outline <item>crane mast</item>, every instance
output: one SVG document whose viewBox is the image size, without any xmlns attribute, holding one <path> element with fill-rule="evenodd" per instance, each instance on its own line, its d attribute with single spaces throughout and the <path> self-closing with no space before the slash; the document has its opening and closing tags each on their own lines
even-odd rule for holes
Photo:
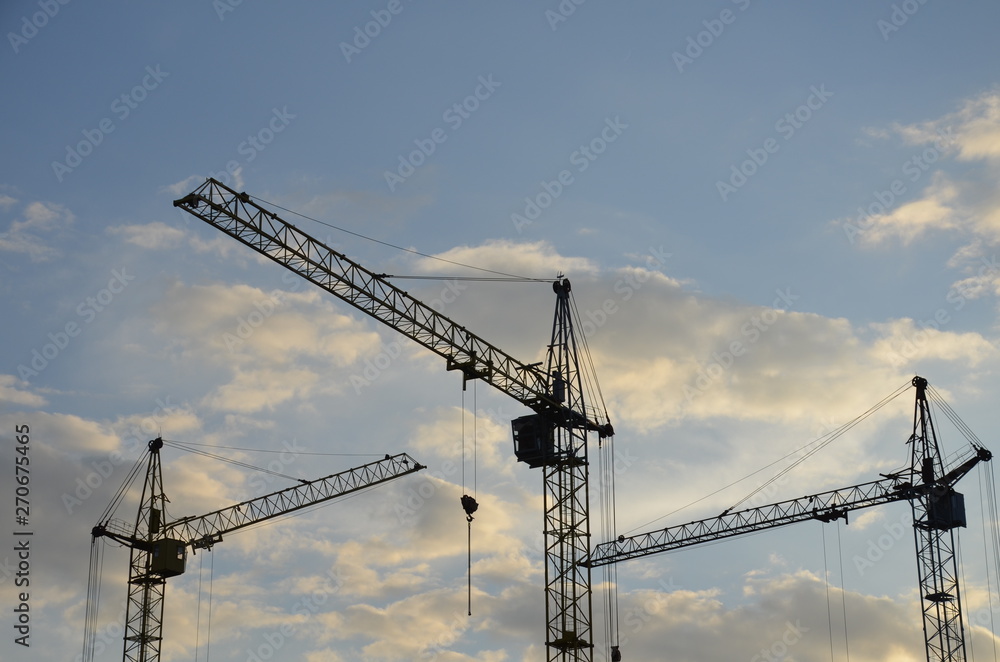
<svg viewBox="0 0 1000 662">
<path fill-rule="evenodd" d="M 545 556 L 547 647 L 549 660 L 590 660 L 593 647 L 591 615 L 592 605 L 590 569 L 580 565 L 590 554 L 588 456 L 587 431 L 572 420 L 562 421 L 543 420 L 538 422 L 552 427 L 553 446 L 543 459 Z M 573 412 L 585 410 L 578 354 L 569 301 L 570 282 L 565 279 L 552 284 L 557 297 L 551 341 L 547 353 L 547 372 L 553 383 L 553 397 Z"/>
<path fill-rule="evenodd" d="M 832 521 L 839 518 L 846 519 L 850 511 L 903 500 L 909 500 L 912 510 L 927 662 L 965 662 L 965 646 L 953 529 L 966 526 L 963 496 L 954 489 L 955 484 L 980 462 L 992 460 L 992 452 L 980 446 L 973 446 L 949 467 L 944 466 L 926 395 L 927 380 L 918 376 L 911 381 L 916 390 L 913 430 L 906 443 L 910 446 L 910 466 L 904 471 L 887 475 L 881 480 L 735 512 L 725 512 L 720 516 L 617 539 L 597 545 L 584 566 L 595 567 L 809 520 Z"/>
<path fill-rule="evenodd" d="M 246 193 L 239 193 L 211 178 L 191 193 L 173 202 L 175 206 L 197 217 L 446 359 L 447 369 L 462 371 L 464 380 L 480 379 L 532 409 L 535 414 L 512 421 L 516 457 L 534 467 L 543 467 L 545 501 L 544 527 L 546 584 L 547 660 L 589 662 L 593 655 L 590 571 L 581 564 L 589 557 L 589 506 L 587 434 L 595 431 L 601 438 L 613 436 L 613 427 L 588 412 L 583 399 L 569 299 L 570 285 L 566 279 L 554 282 L 557 304 L 545 372 L 535 364 L 524 364 L 390 283 L 384 276 L 372 272 L 255 203 Z"/>
<path fill-rule="evenodd" d="M 93 528 L 92 537 L 107 537 L 131 548 L 123 658 L 124 662 L 157 662 L 160 656 L 166 578 L 184 574 L 187 549 L 210 548 L 221 540 L 224 534 L 367 488 L 426 468 L 406 454 L 388 455 L 382 460 L 310 481 L 200 516 L 182 518 L 172 522 L 164 522 L 166 497 L 164 493 L 160 455 L 164 443 L 161 437 L 148 442 L 149 455 L 142 496 L 134 526 L 116 526 L 110 522 L 102 522 Z"/>
<path fill-rule="evenodd" d="M 918 575 L 923 616 L 923 627 L 928 662 L 963 662 L 966 658 L 964 632 L 958 577 L 958 564 L 955 552 L 954 528 L 966 525 L 963 499 L 945 479 L 949 475 L 944 472 L 941 454 L 926 395 L 927 380 L 916 376 L 912 382 L 916 389 L 916 403 L 914 415 L 913 433 L 909 441 L 911 445 L 911 466 L 914 471 L 919 469 L 924 488 L 917 498 L 911 500 L 915 537 Z"/>
</svg>

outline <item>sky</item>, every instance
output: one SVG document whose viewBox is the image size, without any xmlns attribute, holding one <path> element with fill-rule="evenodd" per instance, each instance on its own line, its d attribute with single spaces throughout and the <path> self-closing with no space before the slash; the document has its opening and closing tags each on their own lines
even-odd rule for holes
<svg viewBox="0 0 1000 662">
<path fill-rule="evenodd" d="M 166 4 L 11 0 L 0 5 L 0 74 L 6 94 L 0 165 L 0 449 L 4 574 L 0 659 L 73 661 L 81 652 L 92 529 L 152 437 L 216 447 L 215 453 L 297 478 L 315 478 L 397 452 L 409 453 L 428 469 L 308 513 L 230 536 L 167 583 L 162 659 L 504 662 L 543 660 L 542 474 L 514 460 L 509 421 L 529 411 L 483 383 L 467 387 L 438 357 L 171 205 L 209 177 L 299 214 L 278 213 L 377 273 L 441 278 L 396 281 L 403 289 L 527 364 L 543 359 L 556 299 L 547 283 L 455 280 L 481 273 L 460 264 L 538 279 L 569 278 L 615 435 L 616 531 L 626 534 L 717 515 L 759 486 L 778 466 L 755 472 L 860 415 L 918 374 L 927 378 L 990 449 L 1000 380 L 1000 93 L 997 3 L 908 0 L 839 3 L 520 1 L 490 4 L 401 0 L 331 3 L 182 0 Z M 622 563 L 617 574 L 622 652 L 625 660 L 924 660 L 909 508 L 896 504 L 853 514 L 849 524 L 811 522 L 686 551 Z M 865 482 L 906 464 L 913 389 L 761 493 L 774 501 Z M 170 516 L 197 515 L 296 483 L 166 446 L 161 453 Z M 967 628 L 975 656 L 996 655 L 988 468 L 964 478 L 969 527 L 960 531 Z M 105 546 L 97 660 L 120 659 L 128 552 L 111 542 Z M 467 492 L 481 504 L 472 527 L 472 616 L 467 615 L 467 527 L 458 498 Z M 16 524 L 18 448 L 29 456 L 29 524 Z M 601 572 L 594 572 L 596 659 L 606 659 Z M 31 530 L 28 587 L 15 587 L 16 548 Z M 961 452 L 967 440 L 939 416 L 944 453 Z M 16 643 L 15 607 L 29 605 L 30 647 Z M 132 489 L 114 516 L 133 522 L 139 495 Z M 592 509 L 595 544 L 600 530 L 595 486 Z"/>
</svg>

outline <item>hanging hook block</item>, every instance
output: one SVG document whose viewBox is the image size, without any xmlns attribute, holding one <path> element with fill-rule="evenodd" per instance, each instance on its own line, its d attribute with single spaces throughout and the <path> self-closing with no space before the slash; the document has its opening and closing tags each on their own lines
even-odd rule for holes
<svg viewBox="0 0 1000 662">
<path fill-rule="evenodd" d="M 468 495 L 463 495 L 461 498 L 461 503 L 469 522 L 473 521 L 473 514 L 478 510 L 478 504 L 472 496 Z"/>
</svg>

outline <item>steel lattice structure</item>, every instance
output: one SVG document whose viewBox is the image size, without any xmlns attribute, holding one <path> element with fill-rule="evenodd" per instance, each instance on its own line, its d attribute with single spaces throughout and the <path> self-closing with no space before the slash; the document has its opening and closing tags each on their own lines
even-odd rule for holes
<svg viewBox="0 0 1000 662">
<path fill-rule="evenodd" d="M 93 537 L 104 536 L 130 547 L 130 569 L 123 658 L 124 662 L 159 662 L 166 578 L 183 573 L 185 549 L 209 548 L 221 541 L 225 534 L 407 475 L 426 468 L 404 453 L 395 455 L 335 474 L 310 481 L 200 516 L 183 518 L 163 524 L 165 498 L 159 452 L 163 445 L 161 438 L 149 442 L 149 456 L 142 498 L 131 535 L 111 530 L 108 521 L 95 526 L 92 531 Z"/>
<path fill-rule="evenodd" d="M 164 577 L 151 572 L 152 551 L 160 515 L 163 511 L 165 499 L 163 491 L 159 450 L 162 446 L 162 440 L 157 439 L 149 443 L 150 451 L 141 501 L 132 537 L 136 544 L 131 546 L 129 580 L 125 627 L 123 660 L 127 662 L 158 662 L 160 656 L 165 586 L 166 581 Z"/>
<path fill-rule="evenodd" d="M 564 408 L 549 397 L 548 378 L 537 366 L 524 364 L 397 287 L 384 278 L 348 258 L 254 202 L 246 193 L 238 193 L 214 179 L 209 179 L 197 189 L 174 204 L 292 271 L 446 359 L 448 369 L 461 370 L 468 379 L 481 379 L 536 411 Z"/>
<path fill-rule="evenodd" d="M 230 532 L 338 497 L 346 495 L 416 471 L 423 467 L 407 454 L 401 453 L 378 461 L 288 488 L 203 515 L 184 518 L 163 525 L 163 536 L 188 541 L 195 548 L 211 546 L 222 533 Z"/>
<path fill-rule="evenodd" d="M 611 425 L 588 413 L 578 386 L 569 402 L 553 393 L 558 389 L 551 376 L 534 365 L 524 364 L 390 283 L 385 277 L 368 270 L 254 202 L 247 193 L 239 193 L 211 178 L 191 193 L 173 202 L 175 206 L 197 217 L 446 359 L 448 370 L 460 370 L 466 379 L 480 379 L 532 409 L 550 428 L 556 453 L 530 466 L 544 466 L 547 648 L 549 660 L 589 662 L 592 658 L 590 573 L 581 565 L 589 555 L 589 503 L 586 437 L 589 431 L 606 438 L 614 433 Z M 572 334 L 572 325 L 562 321 L 569 318 L 568 301 L 558 297 L 552 344 L 567 348 L 548 361 L 577 370 L 575 342 L 561 334 Z M 567 296 L 570 283 L 563 281 Z"/>
<path fill-rule="evenodd" d="M 944 467 L 926 396 L 927 380 L 916 376 L 911 382 L 916 389 L 913 431 L 907 442 L 910 446 L 910 467 L 877 481 L 735 512 L 726 512 L 719 516 L 618 539 L 597 545 L 585 565 L 595 567 L 809 520 L 832 521 L 839 518 L 846 519 L 850 511 L 908 499 L 912 507 L 927 659 L 931 662 L 965 662 L 965 646 L 953 529 L 965 525 L 964 502 L 954 485 L 980 462 L 992 460 L 991 451 L 979 446 L 972 446 L 948 467 Z"/>
<path fill-rule="evenodd" d="M 591 660 L 593 648 L 591 570 L 581 564 L 590 556 L 589 483 L 587 431 L 568 422 L 555 426 L 552 453 L 543 466 L 544 504 L 546 611 L 548 660 Z M 585 406 L 579 364 L 578 349 L 574 333 L 569 300 L 570 283 L 565 280 L 553 284 L 558 298 L 547 358 L 547 372 L 558 385 L 555 390 L 571 411 L 585 411 Z"/>
<path fill-rule="evenodd" d="M 912 381 L 917 390 L 911 446 L 911 465 L 915 471 L 919 469 L 925 487 L 917 498 L 911 500 L 915 535 L 918 577 L 922 601 L 923 625 L 928 662 L 965 662 L 966 656 L 953 521 L 960 515 L 951 508 L 955 501 L 953 483 L 939 478 L 946 476 L 926 394 L 927 380 L 917 377 Z M 960 517 L 964 527 L 964 505 Z"/>
</svg>

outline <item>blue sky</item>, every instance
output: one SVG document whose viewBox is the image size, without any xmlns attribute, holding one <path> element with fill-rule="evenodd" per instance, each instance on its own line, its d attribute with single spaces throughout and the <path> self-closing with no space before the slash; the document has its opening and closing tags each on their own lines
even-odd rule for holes
<svg viewBox="0 0 1000 662">
<path fill-rule="evenodd" d="M 461 511 L 462 386 L 438 359 L 171 206 L 211 174 L 262 199 L 384 242 L 472 265 L 541 278 L 567 274 L 584 317 L 595 323 L 588 339 L 617 432 L 619 530 L 715 515 L 754 487 L 754 480 L 659 520 L 849 420 L 919 373 L 941 391 L 989 447 L 999 373 L 1000 99 L 995 32 L 1000 10 L 989 2 L 760 3 L 750 0 L 698 3 L 516 2 L 499 5 L 376 1 L 346 4 L 213 2 L 67 4 L 4 2 L 1 77 L 8 92 L 0 167 L 0 302 L 6 312 L 0 349 L 0 458 L 10 468 L 15 426 L 32 428 L 32 494 L 38 551 L 32 562 L 32 649 L 0 640 L 3 658 L 71 660 L 80 650 L 89 531 L 148 437 L 273 451 L 293 442 L 313 453 L 412 453 L 429 471 L 302 517 L 228 538 L 215 554 L 211 657 L 242 662 L 284 624 L 294 626 L 281 657 L 298 660 L 542 660 L 541 477 L 512 458 L 508 421 L 525 410 L 484 386 L 465 395 L 467 429 L 476 407 L 478 516 L 474 526 L 474 616 L 464 616 L 465 523 Z M 830 658 L 825 575 L 835 602 L 844 596 L 853 659 L 922 660 L 912 542 L 892 536 L 907 509 L 899 506 L 854 517 L 848 527 L 812 523 L 689 552 L 631 562 L 619 570 L 627 659 L 748 659 L 784 636 L 790 619 L 806 627 L 789 654 L 804 661 Z M 526 363 L 542 358 L 554 301 L 548 285 L 401 280 L 410 292 Z M 911 393 L 882 417 L 857 430 L 779 485 L 775 500 L 866 481 L 905 462 Z M 201 513 L 259 494 L 252 476 L 166 449 L 164 474 L 176 516 Z M 407 275 L 469 275 L 447 264 L 289 216 L 291 220 L 376 271 Z M 191 571 L 168 587 L 164 660 L 207 655 L 204 621 L 196 644 L 197 572 Z M 123 598 L 127 553 L 108 548 L 102 624 L 111 627 Z M 986 563 L 978 551 L 966 561 L 970 613 L 988 614 Z M 343 469 L 360 457 L 296 455 L 286 470 L 304 478 Z M 78 507 L 63 498 L 114 452 L 125 458 Z M 967 550 L 983 547 L 979 475 L 965 485 L 970 511 Z M 320 588 L 331 570 L 343 579 L 314 614 L 296 616 L 295 599 Z M 410 518 L 393 509 L 419 488 L 432 494 Z M 893 542 L 873 569 L 859 562 L 884 534 Z M 972 634 L 977 646 L 993 646 L 981 618 Z M 266 464 L 271 456 L 239 450 L 242 461 Z M 945 429 L 946 451 L 959 450 L 964 440 Z M 747 350 L 729 364 L 723 355 L 736 341 Z M 842 615 L 833 640 L 844 644 Z"/>
</svg>

